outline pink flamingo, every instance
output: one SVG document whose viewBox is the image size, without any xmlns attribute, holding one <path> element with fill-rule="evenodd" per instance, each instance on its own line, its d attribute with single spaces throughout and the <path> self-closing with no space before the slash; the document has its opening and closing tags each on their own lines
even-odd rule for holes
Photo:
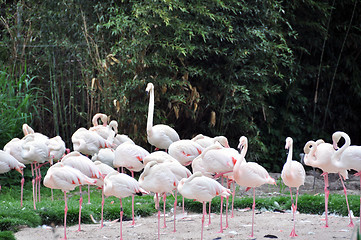
<svg viewBox="0 0 361 240">
<path fill-rule="evenodd" d="M 67 199 L 66 192 L 75 189 L 75 187 L 85 184 L 95 184 L 96 180 L 89 178 L 78 170 L 69 166 L 64 165 L 61 161 L 49 168 L 43 182 L 46 187 L 54 189 L 61 189 L 64 193 L 65 206 L 64 211 L 64 238 L 62 239 L 67 239 L 66 232 L 66 220 L 68 207 L 67 206 Z"/>
<path fill-rule="evenodd" d="M 150 161 L 145 167 L 142 173 L 139 178 L 139 183 L 141 187 L 147 191 L 155 193 L 156 199 L 155 201 L 156 209 L 158 209 L 158 239 L 160 239 L 160 215 L 159 200 L 158 195 L 162 193 L 165 199 L 165 194 L 173 191 L 177 187 L 178 181 L 177 177 L 173 173 L 166 165 L 160 164 L 155 161 Z"/>
<path fill-rule="evenodd" d="M 85 175 L 90 178 L 98 179 L 101 178 L 101 173 L 99 169 L 96 166 L 90 159 L 76 151 L 74 151 L 64 156 L 61 161 L 63 164 L 77 169 Z M 81 188 L 81 184 L 79 187 L 80 192 L 79 207 L 79 224 L 78 231 L 81 231 L 81 207 L 83 200 Z M 90 197 L 89 184 L 88 187 L 88 203 L 90 203 Z"/>
<path fill-rule="evenodd" d="M 180 140 L 175 142 L 174 142 L 169 146 L 168 153 L 177 160 L 184 166 L 187 166 L 191 164 L 194 158 L 198 156 L 202 153 L 203 149 L 203 147 L 194 141 L 190 140 Z"/>
<path fill-rule="evenodd" d="M 131 174 L 134 179 L 134 171 L 138 172 L 142 170 L 144 167 L 143 163 L 143 159 L 148 155 L 149 155 L 149 152 L 143 148 L 131 142 L 125 142 L 117 147 L 115 151 L 115 155 L 113 163 L 113 166 L 117 168 L 121 167 L 123 168 L 124 167 L 128 169 L 131 173 Z M 134 195 L 132 195 L 132 225 L 135 225 L 134 208 Z"/>
<path fill-rule="evenodd" d="M 140 195 L 148 193 L 144 190 L 140 188 L 138 181 L 126 174 L 117 172 L 118 171 L 115 171 L 110 173 L 105 177 L 104 182 L 104 195 L 107 196 L 114 196 L 120 199 L 120 239 L 122 240 L 123 239 L 122 234 L 122 223 L 123 213 L 122 198 L 124 198 L 135 194 Z"/>
<path fill-rule="evenodd" d="M 99 161 L 111 167 L 114 167 L 113 163 L 115 158 L 115 150 L 111 148 L 103 148 L 99 150 L 99 152 L 94 154 L 91 159 L 93 162 L 98 161 Z"/>
<path fill-rule="evenodd" d="M 152 83 L 148 83 L 147 85 L 146 92 L 150 93 L 149 104 L 147 122 L 147 138 L 149 143 L 159 149 L 163 149 L 167 150 L 169 148 L 170 144 L 176 141 L 180 140 L 178 133 L 172 128 L 170 126 L 162 124 L 155 125 L 153 126 L 154 104 L 154 86 Z"/>
<path fill-rule="evenodd" d="M 8 172 L 13 169 L 14 169 L 23 175 L 23 173 L 22 169 L 25 168 L 25 165 L 20 162 L 14 157 L 8 153 L 4 151 L 0 150 L 0 174 L 2 174 Z M 0 185 L 0 189 L 1 191 L 1 187 Z"/>
<path fill-rule="evenodd" d="M 178 191 L 185 197 L 190 199 L 194 199 L 197 201 L 202 202 L 203 206 L 202 228 L 201 229 L 201 240 L 203 239 L 203 233 L 204 223 L 206 211 L 206 202 L 211 202 L 213 198 L 220 195 L 221 196 L 226 197 L 230 195 L 230 190 L 225 188 L 219 183 L 215 180 L 204 176 L 200 172 L 196 172 L 188 178 L 181 179 L 178 185 Z"/>
<path fill-rule="evenodd" d="M 109 174 L 113 172 L 116 172 L 116 170 L 108 165 L 101 162 L 101 161 L 96 160 L 94 163 L 101 173 L 101 177 L 98 179 L 96 184 L 102 191 L 102 200 L 101 205 L 102 203 L 101 214 L 101 219 L 100 228 L 103 228 L 104 225 L 103 222 L 104 202 L 105 204 L 104 197 L 104 178 Z"/>
<path fill-rule="evenodd" d="M 237 161 L 236 159 L 233 160 L 235 164 L 233 171 L 233 176 L 236 183 L 243 187 L 247 187 L 246 191 L 253 187 L 253 203 L 252 208 L 253 212 L 252 219 L 252 231 L 250 237 L 254 236 L 253 232 L 254 224 L 255 202 L 255 188 L 267 183 L 276 185 L 275 180 L 269 176 L 268 172 L 263 167 L 258 164 L 254 162 L 247 162 L 244 158 L 244 154 L 241 153 L 241 158 L 243 159 Z M 240 139 L 242 151 L 246 152 L 248 145 L 247 137 L 243 136 Z"/>
<path fill-rule="evenodd" d="M 204 148 L 206 148 L 212 145 L 217 142 L 218 142 L 224 147 L 228 148 L 230 147 L 228 141 L 228 139 L 224 136 L 217 136 L 212 138 L 204 135 L 203 134 L 199 134 L 197 135 L 191 139 L 191 140 L 196 142 L 202 146 Z"/>
<path fill-rule="evenodd" d="M 325 198 L 325 220 L 326 222 L 324 227 L 328 228 L 328 203 L 329 193 L 328 186 L 329 188 L 328 175 L 330 173 L 338 173 L 343 186 L 350 219 L 349 228 L 354 226 L 350 212 L 347 196 L 347 191 L 342 178 L 347 179 L 348 177 L 348 173 L 346 169 L 338 167 L 332 160 L 332 157 L 335 152 L 333 145 L 328 143 L 324 143 L 324 141 L 318 140 L 317 142 L 309 141 L 305 144 L 304 149 L 305 156 L 304 157 L 304 163 L 309 166 L 320 168 L 323 172 L 322 176 L 324 177 L 325 187 L 324 186 Z"/>
<path fill-rule="evenodd" d="M 291 200 L 292 201 L 293 219 L 294 225 L 290 235 L 290 237 L 294 237 L 298 235 L 296 234 L 295 229 L 295 214 L 297 210 L 298 192 L 300 185 L 304 185 L 305 177 L 306 176 L 304 168 L 301 163 L 296 161 L 292 160 L 293 148 L 293 140 L 290 136 L 286 138 L 286 142 L 285 149 L 289 150 L 286 163 L 284 165 L 281 173 L 281 177 L 286 186 L 288 186 L 290 190 Z M 291 188 L 294 187 L 297 189 L 296 198 L 296 205 L 294 205 Z"/>
<path fill-rule="evenodd" d="M 334 149 L 338 149 L 332 156 L 332 163 L 342 169 L 352 169 L 358 172 L 354 175 L 360 177 L 360 184 L 361 182 L 361 146 L 351 145 L 351 140 L 349 136 L 345 132 L 337 131 L 332 136 Z M 342 136 L 345 140 L 344 145 L 340 148 L 336 145 Z M 353 225 L 351 216 L 349 212 L 350 220 L 350 227 L 354 226 Z M 347 193 L 344 185 L 344 190 L 347 202 Z M 360 222 L 360 228 L 361 226 L 361 220 Z M 360 187 L 361 190 L 361 184 Z M 361 203 L 361 197 L 360 200 Z M 348 201 L 347 204 L 348 207 Z M 360 211 L 361 214 L 361 208 Z"/>
</svg>

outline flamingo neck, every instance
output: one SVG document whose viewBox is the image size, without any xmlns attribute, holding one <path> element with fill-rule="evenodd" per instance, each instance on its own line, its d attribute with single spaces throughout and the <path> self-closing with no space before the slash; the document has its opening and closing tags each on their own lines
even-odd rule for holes
<svg viewBox="0 0 361 240">
<path fill-rule="evenodd" d="M 287 162 L 291 162 L 292 161 L 293 151 L 293 144 L 290 144 L 287 158 Z"/>
<path fill-rule="evenodd" d="M 306 165 L 313 166 L 315 167 L 317 164 L 316 157 L 315 159 L 315 154 L 317 149 L 317 145 L 316 142 L 312 141 L 310 141 L 306 147 L 312 146 L 308 154 L 306 155 L 304 160 Z"/>
<path fill-rule="evenodd" d="M 245 158 L 246 152 L 247 154 L 248 147 L 248 143 L 245 143 L 241 151 L 241 153 L 240 153 L 243 158 Z"/>
<path fill-rule="evenodd" d="M 345 141 L 344 145 L 335 152 L 332 156 L 332 160 L 334 164 L 337 164 L 337 162 L 340 162 L 340 158 L 343 152 L 350 146 L 351 142 L 351 140 L 349 136 L 345 133 L 341 133 L 341 138 L 342 136 L 345 140 Z M 337 146 L 337 143 L 336 144 Z"/>
<path fill-rule="evenodd" d="M 148 110 L 147 125 L 147 133 L 149 134 L 151 131 L 153 124 L 154 107 L 154 89 L 152 88 L 150 89 L 149 106 Z"/>
</svg>

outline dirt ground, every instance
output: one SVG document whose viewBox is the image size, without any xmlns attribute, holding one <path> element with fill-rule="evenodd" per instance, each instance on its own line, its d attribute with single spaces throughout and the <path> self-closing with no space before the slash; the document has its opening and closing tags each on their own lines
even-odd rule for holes
<svg viewBox="0 0 361 240">
<path fill-rule="evenodd" d="M 211 225 L 204 227 L 204 239 L 267 239 L 271 238 L 288 239 L 293 226 L 292 215 L 290 209 L 283 213 L 279 212 L 271 212 L 264 210 L 256 210 L 254 230 L 254 237 L 250 238 L 251 231 L 252 211 L 249 209 L 235 209 L 234 215 L 233 219 L 229 210 L 229 227 L 222 232 L 224 233 L 219 233 L 220 227 L 220 215 L 211 213 Z M 326 216 L 303 214 L 296 213 L 296 232 L 299 236 L 293 239 L 301 240 L 318 239 L 356 239 L 356 227 L 352 228 L 348 226 L 349 218 L 333 215 L 329 215 L 329 228 L 324 228 L 325 223 L 324 218 Z M 202 215 L 188 212 L 183 214 L 180 211 L 177 216 L 176 225 L 177 231 L 173 233 L 173 212 L 167 212 L 166 219 L 167 227 L 160 230 L 160 239 L 201 239 L 201 221 Z M 99 223 L 91 224 L 82 224 L 82 232 L 76 232 L 78 226 L 71 226 L 67 228 L 67 235 L 68 239 L 80 240 L 97 239 L 120 239 L 120 225 L 119 221 L 114 220 L 112 221 L 106 221 L 104 228 L 99 229 Z M 136 226 L 131 226 L 129 221 L 123 221 L 123 239 L 157 239 L 157 214 L 144 218 L 136 218 Z M 57 226 L 53 228 L 49 226 L 43 226 L 36 228 L 24 228 L 15 234 L 17 240 L 38 240 L 59 239 L 63 237 L 64 231 L 63 226 Z M 300 187 L 300 194 L 306 193 L 313 194 L 322 194 L 324 186 L 323 179 L 317 172 L 314 178 L 311 171 L 307 175 L 305 186 Z M 287 192 L 288 189 L 280 189 L 280 186 L 264 186 L 256 191 L 257 196 L 268 196 L 280 194 L 282 191 Z M 337 176 L 330 175 L 330 192 L 343 194 L 342 185 Z M 346 185 L 350 194 L 359 194 L 359 178 L 351 176 Z M 246 192 L 241 188 L 237 195 L 243 196 L 250 195 L 252 191 Z M 360 225 L 359 218 L 353 217 L 355 227 Z M 224 229 L 226 224 L 226 216 L 224 213 L 222 217 Z M 280 174 L 271 174 L 277 180 Z M 161 227 L 163 223 L 163 214 L 161 217 Z M 208 225 L 208 215 L 205 222 Z"/>
</svg>

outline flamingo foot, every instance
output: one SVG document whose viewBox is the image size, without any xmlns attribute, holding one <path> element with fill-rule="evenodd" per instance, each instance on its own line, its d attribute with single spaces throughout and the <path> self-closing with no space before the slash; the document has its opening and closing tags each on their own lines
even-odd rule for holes
<svg viewBox="0 0 361 240">
<path fill-rule="evenodd" d="M 353 228 L 355 226 L 352 220 L 351 221 L 348 226 L 349 227 Z"/>
<path fill-rule="evenodd" d="M 290 237 L 294 237 L 298 236 L 296 233 L 294 227 L 291 232 Z"/>
</svg>

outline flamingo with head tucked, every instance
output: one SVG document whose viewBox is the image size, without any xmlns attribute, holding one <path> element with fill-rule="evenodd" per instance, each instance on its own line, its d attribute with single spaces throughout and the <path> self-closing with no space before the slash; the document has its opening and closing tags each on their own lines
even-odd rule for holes
<svg viewBox="0 0 361 240">
<path fill-rule="evenodd" d="M 149 143 L 159 149 L 163 149 L 167 150 L 172 143 L 176 141 L 180 140 L 178 133 L 172 128 L 170 126 L 162 124 L 155 125 L 153 126 L 154 104 L 154 86 L 152 83 L 148 83 L 147 86 L 146 91 L 150 94 L 149 101 L 149 105 L 147 121 L 147 138 Z"/>
<path fill-rule="evenodd" d="M 309 141 L 305 144 L 304 149 L 305 156 L 304 157 L 304 163 L 309 166 L 320 168 L 323 172 L 323 174 L 325 185 L 324 189 L 325 195 L 325 221 L 326 219 L 325 227 L 328 228 L 328 205 L 329 191 L 328 186 L 329 188 L 328 175 L 330 173 L 338 173 L 343 187 L 346 199 L 350 220 L 349 226 L 352 227 L 354 226 L 350 212 L 347 196 L 347 190 L 345 186 L 342 178 L 347 179 L 349 174 L 345 168 L 341 168 L 335 164 L 332 160 L 332 156 L 334 155 L 335 151 L 332 144 L 326 143 L 324 141 L 318 140 L 317 142 Z"/>
<path fill-rule="evenodd" d="M 293 215 L 293 219 L 294 225 L 290 235 L 290 237 L 294 237 L 298 235 L 296 234 L 295 229 L 295 214 L 297 210 L 298 194 L 299 187 L 304 184 L 306 174 L 304 168 L 301 163 L 294 160 L 292 160 L 293 148 L 293 140 L 290 136 L 286 138 L 286 142 L 285 149 L 289 149 L 288 153 L 287 160 L 283 167 L 281 174 L 281 177 L 286 186 L 288 186 L 290 190 L 291 199 L 292 203 Z M 291 188 L 294 187 L 297 189 L 296 198 L 296 205 L 294 205 Z"/>
</svg>

